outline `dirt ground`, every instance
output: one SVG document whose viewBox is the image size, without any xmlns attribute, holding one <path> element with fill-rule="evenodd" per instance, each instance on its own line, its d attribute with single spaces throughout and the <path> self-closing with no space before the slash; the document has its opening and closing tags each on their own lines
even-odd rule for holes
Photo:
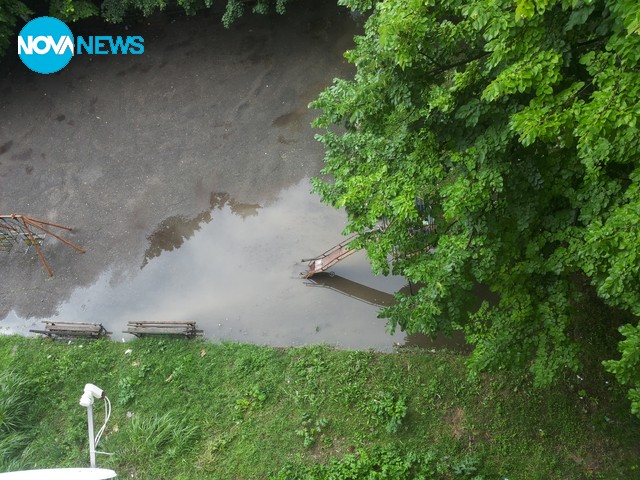
<svg viewBox="0 0 640 480">
<path fill-rule="evenodd" d="M 404 280 L 372 277 L 364 254 L 355 255 L 335 272 L 356 283 L 309 288 L 297 275 L 306 267 L 299 259 L 319 254 L 341 239 L 345 214 L 323 205 L 310 193 L 309 177 L 319 174 L 324 154 L 309 125 L 315 114 L 306 107 L 335 78 L 354 74 L 343 56 L 359 29 L 347 11 L 331 1 L 293 4 L 286 16 L 246 17 L 226 31 L 215 15 L 181 17 L 159 14 L 134 25 L 74 27 L 74 35 L 142 35 L 146 41 L 143 55 L 77 55 L 59 74 L 35 75 L 14 58 L 0 65 L 0 213 L 18 213 L 74 227 L 67 238 L 88 251 L 82 255 L 48 237 L 43 249 L 56 276 L 49 278 L 34 252 L 1 254 L 0 331 L 24 333 L 44 319 L 102 322 L 119 338 L 127 320 L 197 320 L 208 337 L 284 345 L 325 342 L 352 348 L 390 349 L 404 335 L 388 336 L 373 304 L 404 286 Z"/>
<path fill-rule="evenodd" d="M 75 227 L 69 239 L 89 251 L 83 256 L 53 241 L 46 244 L 46 255 L 57 276 L 50 281 L 34 256 L 26 262 L 24 255 L 4 255 L 0 258 L 3 282 L 0 294 L 0 319 L 13 309 L 20 317 L 51 316 L 76 287 L 92 284 L 106 268 L 126 270 L 135 265 L 137 269 L 149 243 L 148 236 L 167 218 L 179 216 L 191 217 L 210 207 L 212 192 L 224 192 L 238 204 L 268 204 L 281 190 L 319 172 L 323 152 L 308 124 L 313 117 L 306 106 L 334 77 L 349 75 L 351 70 L 341 55 L 349 46 L 356 27 L 345 10 L 339 11 L 328 2 L 307 2 L 284 17 L 248 17 L 226 31 L 214 15 L 177 18 L 158 14 L 139 25 L 108 27 L 99 32 L 84 26 L 83 34 L 141 34 L 145 39 L 144 55 L 78 55 L 59 74 L 41 75 L 28 71 L 20 62 L 13 62 L 0 80 L 0 213 L 20 213 Z"/>
</svg>

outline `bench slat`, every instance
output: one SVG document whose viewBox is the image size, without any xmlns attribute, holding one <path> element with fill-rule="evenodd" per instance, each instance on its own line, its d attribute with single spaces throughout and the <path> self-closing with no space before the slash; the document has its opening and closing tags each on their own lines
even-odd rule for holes
<svg viewBox="0 0 640 480">
<path fill-rule="evenodd" d="M 102 327 L 102 325 L 100 324 L 95 323 L 91 322 L 75 322 L 53 321 L 47 321 L 45 320 L 41 323 L 52 325 L 72 325 L 70 326 L 88 325 L 98 327 Z"/>
<path fill-rule="evenodd" d="M 202 330 L 196 330 L 196 321 L 188 321 L 180 322 L 174 321 L 170 322 L 166 321 L 128 321 L 128 329 L 123 332 L 137 336 L 154 335 L 177 335 L 184 336 L 188 338 L 192 338 L 202 333 Z"/>
<path fill-rule="evenodd" d="M 130 330 L 139 331 L 155 331 L 153 330 L 162 331 L 193 331 L 193 329 L 187 327 L 179 326 L 175 326 L 177 327 L 172 327 L 168 328 L 164 327 L 131 327 L 127 328 Z"/>
<path fill-rule="evenodd" d="M 165 325 L 194 325 L 197 323 L 194 321 L 185 321 L 181 322 L 177 321 L 128 321 L 128 325 Z"/>
<path fill-rule="evenodd" d="M 101 332 L 101 327 L 81 326 L 74 326 L 76 327 L 68 326 L 62 326 L 52 325 L 50 326 L 46 326 L 46 330 L 51 331 L 58 331 L 62 332 L 67 331 L 75 331 L 96 332 Z"/>
<path fill-rule="evenodd" d="M 72 337 L 101 338 L 99 337 L 109 334 L 102 324 L 83 322 L 64 322 L 42 321 L 45 327 L 44 330 L 39 330 L 35 329 L 30 331 L 34 333 L 39 333 L 51 337 L 65 338 Z"/>
</svg>

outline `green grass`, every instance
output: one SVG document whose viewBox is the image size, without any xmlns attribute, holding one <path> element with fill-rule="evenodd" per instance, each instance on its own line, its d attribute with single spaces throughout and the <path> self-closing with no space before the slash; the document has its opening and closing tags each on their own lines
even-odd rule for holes
<svg viewBox="0 0 640 480">
<path fill-rule="evenodd" d="M 4 455 L 3 469 L 88 466 L 86 412 L 78 403 L 85 383 L 94 383 L 105 389 L 113 404 L 113 414 L 98 450 L 113 452 L 114 456 L 98 456 L 99 465 L 117 470 L 121 478 L 155 479 L 358 478 L 374 473 L 370 478 L 422 478 L 597 479 L 640 479 L 640 422 L 629 414 L 624 393 L 605 383 L 607 377 L 594 377 L 597 385 L 568 378 L 563 387 L 541 391 L 532 389 L 527 382 L 514 380 L 507 374 L 482 376 L 476 381 L 467 380 L 463 356 L 446 352 L 405 351 L 392 354 L 338 351 L 323 347 L 276 349 L 247 345 L 175 340 L 137 340 L 126 344 L 103 341 L 67 343 L 17 337 L 0 337 L 0 359 L 7 374 L 1 376 L 0 392 L 18 392 L 0 398 L 0 413 L 4 402 L 20 402 L 28 394 L 34 401 L 13 420 L 11 430 L 0 430 L 0 455 Z M 21 437 L 5 451 L 4 444 L 10 433 Z M 96 428 L 102 423 L 102 406 L 96 403 Z M 28 390 L 7 387 L 28 384 Z"/>
</svg>

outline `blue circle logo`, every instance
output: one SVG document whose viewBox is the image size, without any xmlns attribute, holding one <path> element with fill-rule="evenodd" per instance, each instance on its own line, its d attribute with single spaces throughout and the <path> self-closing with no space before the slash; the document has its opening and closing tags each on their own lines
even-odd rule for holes
<svg viewBox="0 0 640 480">
<path fill-rule="evenodd" d="M 47 74 L 54 73 L 65 67 L 74 55 L 74 38 L 72 32 L 64 22 L 52 17 L 39 17 L 28 22 L 19 33 L 18 42 L 18 53 L 20 58 L 27 67 L 36 73 Z"/>
</svg>

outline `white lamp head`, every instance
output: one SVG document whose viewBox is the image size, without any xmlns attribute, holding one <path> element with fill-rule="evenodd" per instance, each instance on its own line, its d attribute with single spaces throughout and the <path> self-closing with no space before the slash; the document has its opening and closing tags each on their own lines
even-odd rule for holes
<svg viewBox="0 0 640 480">
<path fill-rule="evenodd" d="M 84 388 L 84 392 L 80 400 L 80 405 L 84 407 L 90 407 L 94 402 L 94 398 L 99 399 L 103 399 L 105 396 L 105 392 L 98 387 L 92 384 L 86 384 Z"/>
</svg>

